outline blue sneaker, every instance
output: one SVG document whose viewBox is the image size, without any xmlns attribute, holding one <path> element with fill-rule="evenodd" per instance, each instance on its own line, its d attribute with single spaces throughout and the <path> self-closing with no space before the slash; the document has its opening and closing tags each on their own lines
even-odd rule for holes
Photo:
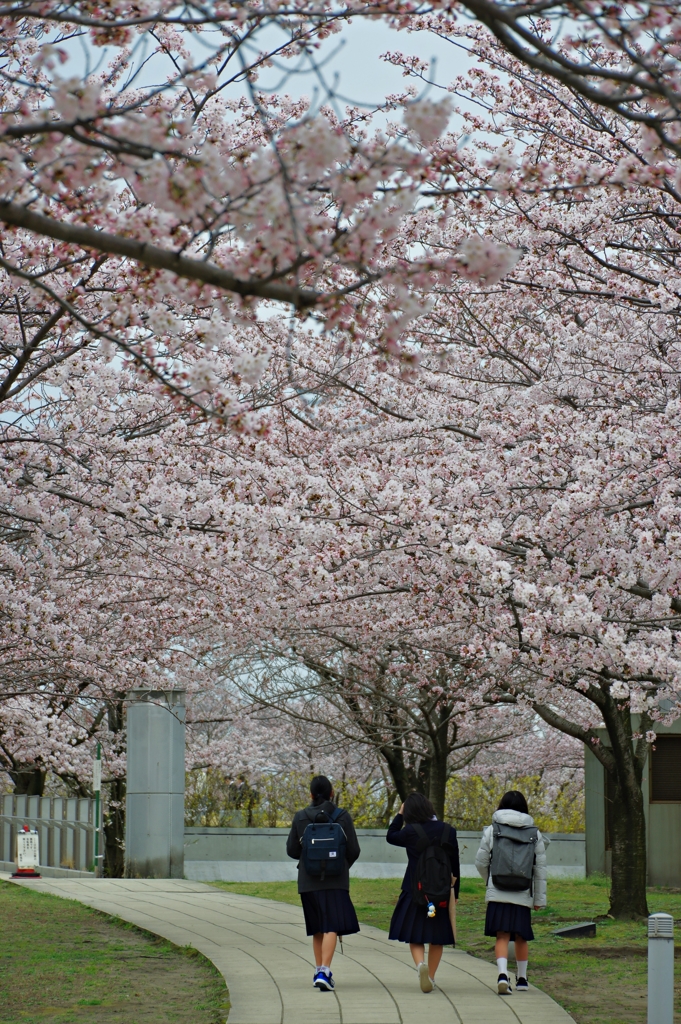
<svg viewBox="0 0 681 1024">
<path fill-rule="evenodd" d="M 329 970 L 328 974 L 324 971 L 320 970 L 315 976 L 313 982 L 314 987 L 315 987 L 322 991 L 333 991 L 335 987 L 332 974 Z"/>
</svg>

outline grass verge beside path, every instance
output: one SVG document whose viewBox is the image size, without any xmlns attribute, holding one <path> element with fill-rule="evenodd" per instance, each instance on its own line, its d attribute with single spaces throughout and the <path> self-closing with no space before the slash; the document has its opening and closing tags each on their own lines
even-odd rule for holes
<svg viewBox="0 0 681 1024">
<path fill-rule="evenodd" d="M 0 882 L 0 1023 L 5 1024 L 143 1024 L 221 1024 L 227 1019 L 228 1005 L 224 980 L 211 963 L 194 950 L 184 949 L 69 900 L 38 892 L 7 882 Z"/>
<path fill-rule="evenodd" d="M 530 981 L 560 1003 L 579 1024 L 645 1024 L 647 1013 L 647 934 L 645 922 L 618 922 L 608 919 L 598 921 L 596 939 L 562 939 L 554 936 L 552 931 L 564 924 L 590 920 L 607 914 L 609 882 L 605 877 L 562 881 L 549 879 L 548 888 L 549 905 L 543 912 L 533 913 L 534 942 L 530 946 Z M 494 940 L 483 935 L 485 910 L 483 881 L 463 878 L 457 912 L 459 948 L 494 963 Z M 399 880 L 376 880 L 352 879 L 351 894 L 360 921 L 386 930 L 399 892 Z M 213 883 L 226 890 L 300 905 L 295 882 L 275 883 Z M 650 912 L 664 911 L 674 915 L 677 927 L 681 924 L 681 890 L 649 889 Z M 675 1024 L 681 1024 L 681 985 L 676 985 Z M 677 946 L 676 957 L 681 956 L 681 948 Z"/>
</svg>

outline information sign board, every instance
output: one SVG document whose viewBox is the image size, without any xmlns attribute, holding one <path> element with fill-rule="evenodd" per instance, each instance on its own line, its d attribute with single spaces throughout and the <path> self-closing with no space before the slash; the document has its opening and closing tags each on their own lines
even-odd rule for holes
<svg viewBox="0 0 681 1024">
<path fill-rule="evenodd" d="M 31 870 L 39 867 L 39 837 L 37 832 L 22 832 L 17 832 L 16 843 L 16 862 L 18 870 Z"/>
</svg>

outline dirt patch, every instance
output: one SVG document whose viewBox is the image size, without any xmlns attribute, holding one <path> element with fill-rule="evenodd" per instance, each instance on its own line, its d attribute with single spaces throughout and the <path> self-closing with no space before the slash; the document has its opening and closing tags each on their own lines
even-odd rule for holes
<svg viewBox="0 0 681 1024">
<path fill-rule="evenodd" d="M 646 946 L 606 946 L 592 947 L 585 946 L 581 947 L 573 947 L 564 951 L 568 954 L 578 954 L 608 959 L 642 958 L 647 959 L 648 952 Z M 676 946 L 674 950 L 674 955 L 675 959 L 681 959 L 681 946 Z"/>
</svg>

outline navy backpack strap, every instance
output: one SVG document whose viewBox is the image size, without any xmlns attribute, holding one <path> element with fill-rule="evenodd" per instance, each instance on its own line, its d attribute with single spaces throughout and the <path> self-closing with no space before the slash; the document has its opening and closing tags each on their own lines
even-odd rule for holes
<svg viewBox="0 0 681 1024">
<path fill-rule="evenodd" d="M 332 813 L 333 814 L 329 815 L 331 823 L 337 822 L 340 817 L 344 812 L 343 809 L 337 807 Z"/>
<path fill-rule="evenodd" d="M 417 851 L 420 853 L 430 845 L 430 840 L 424 828 L 419 823 L 412 823 L 412 827 L 416 832 L 419 839 L 417 846 Z"/>
</svg>

